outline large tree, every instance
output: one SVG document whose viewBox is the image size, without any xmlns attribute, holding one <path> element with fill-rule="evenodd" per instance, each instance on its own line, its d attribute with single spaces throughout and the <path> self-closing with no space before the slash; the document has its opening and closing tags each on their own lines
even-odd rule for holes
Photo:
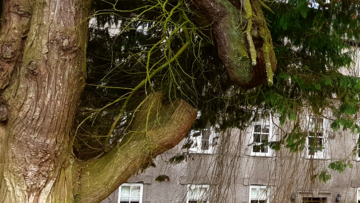
<svg viewBox="0 0 360 203">
<path fill-rule="evenodd" d="M 161 94 L 156 94 L 156 97 L 149 97 L 144 101 L 134 122 L 133 128 L 142 129 L 148 127 L 147 135 L 149 139 L 138 135 L 136 140 L 132 139 L 130 144 L 112 150 L 107 155 L 93 161 L 81 162 L 72 153 L 73 138 L 69 135 L 80 96 L 85 84 L 86 74 L 86 56 L 88 21 L 92 2 L 87 0 L 47 1 L 43 0 L 29 1 L 5 0 L 3 4 L 3 16 L 1 36 L 1 75 L 0 79 L 1 97 L 0 103 L 1 107 L 0 150 L 1 159 L 0 170 L 1 177 L 0 192 L 0 202 L 7 203 L 20 202 L 98 202 L 106 197 L 131 175 L 136 172 L 146 160 L 172 147 L 182 139 L 190 127 L 197 112 L 188 104 L 180 100 L 175 103 L 170 107 L 161 107 Z M 155 115 L 146 113 L 143 118 L 141 111 L 151 107 L 155 110 L 166 109 L 162 119 L 158 121 L 161 125 L 157 124 L 146 124 L 143 119 Z"/>
<path fill-rule="evenodd" d="M 270 9 L 262 0 L 227 1 L 216 0 L 184 1 L 180 0 L 136 1 L 46 0 L 4 0 L 2 4 L 0 75 L 0 202 L 8 203 L 17 202 L 99 202 L 111 193 L 132 175 L 151 165 L 152 158 L 177 144 L 184 138 L 194 122 L 197 114 L 195 108 L 202 111 L 194 128 L 202 128 L 209 123 L 223 129 L 236 126 L 244 128 L 253 116 L 247 109 L 258 107 L 280 113 L 283 122 L 288 118 L 296 122 L 296 114 L 304 104 L 310 105 L 315 113 L 321 114 L 324 108 L 332 108 L 338 118 L 333 125 L 335 129 L 342 125 L 348 128 L 357 128 L 353 122 L 360 91 L 358 78 L 341 75 L 339 68 L 351 63 L 351 56 L 343 50 L 350 48 L 344 39 L 359 39 L 357 1 L 322 2 L 316 7 L 309 6 L 307 1 L 274 2 Z M 288 145 L 294 149 L 299 129 L 294 126 L 294 133 L 286 136 Z M 88 22 L 91 15 L 96 22 L 88 34 Z M 336 92 L 336 105 L 330 102 Z M 82 95 L 86 78 L 89 84 Z M 119 31 L 108 31 L 115 26 Z M 272 22 L 271 27 L 266 26 L 268 21 Z"/>
</svg>

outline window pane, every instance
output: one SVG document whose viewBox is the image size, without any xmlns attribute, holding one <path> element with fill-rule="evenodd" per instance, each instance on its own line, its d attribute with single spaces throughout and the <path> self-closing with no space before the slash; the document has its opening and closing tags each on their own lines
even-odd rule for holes
<svg viewBox="0 0 360 203">
<path fill-rule="evenodd" d="M 315 153 L 314 147 L 312 146 L 310 146 L 309 149 L 309 155 L 314 155 Z"/>
<path fill-rule="evenodd" d="M 322 138 L 314 137 L 310 137 L 308 138 L 309 144 L 309 149 L 311 154 L 309 155 L 313 155 L 313 154 L 318 151 L 322 151 L 324 147 L 323 146 L 323 140 Z"/>
<path fill-rule="evenodd" d="M 310 147 L 311 146 L 316 146 L 316 141 L 315 137 L 309 137 L 308 139 Z"/>
<path fill-rule="evenodd" d="M 128 196 L 126 197 L 130 196 L 130 186 L 121 186 L 121 196 Z"/>
<path fill-rule="evenodd" d="M 120 197 L 120 201 L 123 202 L 123 201 L 128 203 L 129 201 L 129 197 Z"/>
<path fill-rule="evenodd" d="M 187 193 L 187 198 L 189 202 L 189 203 L 193 202 L 198 203 L 202 203 L 207 201 L 207 197 L 208 187 L 200 185 L 197 186 L 193 185 L 189 187 Z"/>
<path fill-rule="evenodd" d="M 262 133 L 269 133 L 269 125 L 264 125 L 262 129 Z"/>
<path fill-rule="evenodd" d="M 310 118 L 309 121 L 309 127 L 313 129 L 315 128 L 315 124 L 316 122 L 314 118 Z"/>
<path fill-rule="evenodd" d="M 131 196 L 134 197 L 140 197 L 140 186 L 133 186 L 131 189 Z"/>
<path fill-rule="evenodd" d="M 310 129 L 317 131 L 322 131 L 323 129 L 323 118 L 310 118 L 310 120 L 309 125 Z"/>
<path fill-rule="evenodd" d="M 188 194 L 188 198 L 191 199 L 196 199 L 197 193 L 196 189 L 197 190 L 196 188 L 189 188 Z"/>
<path fill-rule="evenodd" d="M 203 187 L 199 188 L 199 199 L 208 199 L 206 198 L 207 192 L 207 188 Z"/>
<path fill-rule="evenodd" d="M 195 201 L 190 200 L 190 201 L 187 202 L 191 203 L 197 203 L 199 202 Z"/>
<path fill-rule="evenodd" d="M 254 142 L 260 143 L 261 141 L 261 135 L 259 134 L 254 134 Z"/>
<path fill-rule="evenodd" d="M 133 201 L 139 201 L 140 199 L 140 197 L 130 197 L 130 200 Z"/>
<path fill-rule="evenodd" d="M 323 133 L 316 133 L 316 137 L 321 138 L 323 137 Z"/>
<path fill-rule="evenodd" d="M 254 145 L 253 148 L 253 152 L 261 152 L 261 147 L 257 145 Z"/>
<path fill-rule="evenodd" d="M 255 200 L 255 202 L 259 202 L 266 201 L 267 197 L 267 191 L 265 187 L 262 187 L 258 186 L 256 187 L 252 187 L 251 189 L 250 200 L 252 200 L 251 202 Z"/>
<path fill-rule="evenodd" d="M 264 188 L 260 188 L 258 198 L 262 200 L 266 199 L 266 189 Z"/>
<path fill-rule="evenodd" d="M 205 194 L 207 192 L 208 188 L 206 187 L 200 187 L 199 190 L 200 194 Z"/>
<path fill-rule="evenodd" d="M 308 150 L 309 148 L 309 155 L 314 155 L 316 151 L 316 138 L 312 137 L 308 137 L 308 142 L 309 146 Z"/>
<path fill-rule="evenodd" d="M 316 122 L 317 126 L 316 127 L 320 130 L 324 129 L 323 128 L 323 118 L 317 118 L 317 124 Z"/>
<path fill-rule="evenodd" d="M 252 188 L 251 191 L 251 199 L 258 199 L 258 192 L 259 192 L 258 188 Z"/>
<path fill-rule="evenodd" d="M 262 146 L 261 148 L 261 152 L 266 153 L 268 152 L 268 146 Z"/>
<path fill-rule="evenodd" d="M 261 142 L 267 142 L 268 140 L 268 136 L 270 135 L 261 135 Z"/>
<path fill-rule="evenodd" d="M 261 132 L 261 125 L 255 125 L 254 128 L 254 132 Z"/>
<path fill-rule="evenodd" d="M 203 150 L 208 150 L 209 148 L 209 140 L 204 140 L 203 138 L 201 148 Z"/>
<path fill-rule="evenodd" d="M 323 149 L 323 139 L 317 139 L 317 149 L 318 151 L 322 151 Z"/>
</svg>

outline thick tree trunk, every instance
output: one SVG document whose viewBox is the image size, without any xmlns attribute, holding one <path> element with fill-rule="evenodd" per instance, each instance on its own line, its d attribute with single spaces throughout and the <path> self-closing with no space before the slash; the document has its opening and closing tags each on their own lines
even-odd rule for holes
<svg viewBox="0 0 360 203">
<path fill-rule="evenodd" d="M 0 61 L 1 69 L 1 81 L 0 86 L 2 90 L 1 99 L 8 113 L 6 121 L 2 123 L 2 136 L 4 140 L 1 153 L 2 171 L 2 178 L 0 188 L 0 202 L 10 203 L 15 202 L 72 202 L 73 198 L 72 192 L 73 182 L 71 174 L 74 166 L 70 146 L 69 133 L 80 93 L 85 85 L 85 55 L 87 36 L 87 23 L 80 23 L 89 16 L 91 1 L 87 0 L 37 0 L 33 1 L 17 0 L 6 0 L 3 5 L 4 9 L 3 15 L 5 19 L 2 28 L 0 43 L 1 51 Z"/>
<path fill-rule="evenodd" d="M 164 111 L 161 115 L 164 119 L 161 126 L 151 125 L 143 133 L 127 135 L 128 142 L 115 149 L 101 159 L 86 163 L 79 162 L 73 155 L 70 135 L 70 131 L 79 97 L 85 84 L 86 70 L 85 64 L 86 60 L 85 56 L 88 25 L 87 20 L 92 0 L 5 0 L 3 4 L 4 9 L 0 45 L 0 190 L 0 203 L 23 203 L 84 202 L 88 203 L 99 202 L 110 194 L 121 184 L 138 171 L 141 166 L 145 164 L 156 155 L 176 145 L 185 135 L 190 128 L 196 117 L 196 111 L 188 104 L 182 101 L 176 102 L 170 107 L 161 107 L 161 93 L 156 99 L 151 95 L 141 109 L 145 111 L 154 109 Z M 147 122 L 140 112 L 135 119 L 137 129 L 141 129 Z M 147 105 L 149 101 L 155 102 L 155 105 Z"/>
</svg>

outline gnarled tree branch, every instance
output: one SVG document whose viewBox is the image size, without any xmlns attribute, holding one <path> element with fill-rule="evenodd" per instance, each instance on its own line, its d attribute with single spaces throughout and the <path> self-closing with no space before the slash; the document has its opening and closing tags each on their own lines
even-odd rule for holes
<svg viewBox="0 0 360 203">
<path fill-rule="evenodd" d="M 138 172 L 143 165 L 149 163 L 154 157 L 163 152 L 172 148 L 182 140 L 188 132 L 196 118 L 197 111 L 190 105 L 182 100 L 178 100 L 168 105 L 162 106 L 162 93 L 152 94 L 144 101 L 136 115 L 131 130 L 121 141 L 119 146 L 100 159 L 85 163 L 81 174 L 80 201 L 85 203 L 98 202 L 104 199 L 129 178 Z"/>
<path fill-rule="evenodd" d="M 271 36 L 267 26 L 265 18 L 262 12 L 261 5 L 257 0 L 245 0 L 241 1 L 227 0 L 192 0 L 193 10 L 201 17 L 202 21 L 206 18 L 206 22 L 201 22 L 202 25 L 212 24 L 212 29 L 218 48 L 218 54 L 228 71 L 231 79 L 237 85 L 243 88 L 248 89 L 255 87 L 262 84 L 272 84 L 272 73 L 276 68 L 276 59 L 273 48 Z"/>
</svg>

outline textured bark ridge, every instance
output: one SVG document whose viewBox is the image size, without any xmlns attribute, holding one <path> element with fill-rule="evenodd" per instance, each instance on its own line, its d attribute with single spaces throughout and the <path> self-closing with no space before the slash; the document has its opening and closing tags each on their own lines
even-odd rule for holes
<svg viewBox="0 0 360 203">
<path fill-rule="evenodd" d="M 0 174 L 0 203 L 50 203 L 81 202 L 88 203 L 99 202 L 110 194 L 152 158 L 158 154 L 175 146 L 185 135 L 190 128 L 196 117 L 196 112 L 190 105 L 183 101 L 177 101 L 167 106 L 161 106 L 161 94 L 152 95 L 144 103 L 134 122 L 133 130 L 137 132 L 126 136 L 120 146 L 98 160 L 87 163 L 80 162 L 73 156 L 70 135 L 70 131 L 79 98 L 85 84 L 86 70 L 86 48 L 88 24 L 86 20 L 90 13 L 91 0 L 6 0 L 3 4 L 4 11 L 0 41 Z M 160 117 L 156 117 L 158 110 Z"/>
<path fill-rule="evenodd" d="M 8 113 L 5 124 L 3 124 L 5 141 L 2 147 L 1 161 L 2 161 L 0 193 L 0 202 L 8 203 L 13 202 L 69 202 L 72 198 L 72 187 L 71 177 L 65 177 L 63 173 L 71 168 L 69 137 L 69 133 L 78 99 L 85 83 L 85 45 L 87 33 L 87 25 L 81 25 L 80 21 L 89 15 L 91 1 L 68 0 L 64 1 L 56 0 L 38 0 L 32 1 L 18 0 L 4 1 L 4 22 L 0 41 L 1 45 L 0 66 L 2 72 L 0 76 L 1 100 L 5 101 Z"/>
<path fill-rule="evenodd" d="M 231 78 L 234 83 L 243 88 L 248 89 L 255 87 L 262 84 L 267 84 L 272 85 L 272 74 L 275 70 L 277 61 L 273 49 L 271 36 L 261 9 L 261 3 L 257 0 L 196 0 L 192 0 L 193 8 L 200 16 L 199 21 L 203 26 L 212 24 L 212 29 L 218 48 L 218 52 L 219 56 L 224 63 Z"/>
<path fill-rule="evenodd" d="M 1 143 L 0 196 L 0 203 L 9 203 L 72 202 L 73 183 L 70 170 L 74 164 L 71 159 L 71 146 L 69 146 L 69 133 L 80 93 L 85 83 L 85 57 L 87 30 L 87 23 L 81 24 L 81 20 L 89 16 L 91 1 L 85 0 L 36 0 L 32 1 L 22 0 L 8 0 L 3 2 L 3 20 L 0 42 L 0 88 L 1 112 L 5 108 L 8 115 L 2 120 L 0 134 Z"/>
</svg>

